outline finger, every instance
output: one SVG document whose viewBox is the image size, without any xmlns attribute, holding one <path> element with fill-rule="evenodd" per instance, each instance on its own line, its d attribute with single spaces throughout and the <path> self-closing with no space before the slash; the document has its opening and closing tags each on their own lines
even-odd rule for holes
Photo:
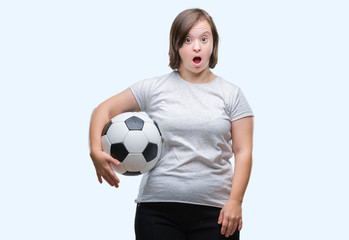
<svg viewBox="0 0 349 240">
<path fill-rule="evenodd" d="M 109 172 L 109 179 L 111 179 L 111 180 L 115 186 L 119 184 L 120 182 L 120 181 L 116 174 L 112 169 L 112 167 Z"/>
<path fill-rule="evenodd" d="M 101 175 L 97 173 L 98 180 L 102 185 L 103 181 Z"/>
<path fill-rule="evenodd" d="M 225 232 L 225 237 L 230 237 L 228 236 L 232 235 L 232 233 L 234 226 L 234 221 L 230 220 L 230 222 L 227 218 L 228 226 L 227 224 L 227 228 Z"/>
<path fill-rule="evenodd" d="M 108 160 L 109 164 L 107 164 L 105 171 L 104 169 L 103 178 L 112 186 L 116 186 L 118 185 L 120 181 L 116 174 L 115 173 L 112 167 L 112 162 L 109 157 Z M 115 164 L 119 164 L 120 163 L 116 160 Z M 112 158 L 111 158 L 112 160 L 114 159 Z"/>
<path fill-rule="evenodd" d="M 118 188 L 120 181 L 118 177 L 117 176 L 113 170 L 110 174 L 110 177 L 109 178 L 113 185 L 111 186 L 116 186 L 114 187 Z"/>
<path fill-rule="evenodd" d="M 102 176 L 106 182 L 107 181 L 109 184 L 109 185 L 113 187 L 115 184 L 116 183 L 117 185 L 117 181 L 114 179 L 113 174 L 115 175 L 115 173 L 111 170 L 108 171 L 108 169 Z"/>
<path fill-rule="evenodd" d="M 221 232 L 222 235 L 226 234 L 228 225 L 229 223 L 227 219 L 223 217 L 222 223 Z"/>
<path fill-rule="evenodd" d="M 108 172 L 104 175 L 103 176 L 104 180 L 107 181 L 108 184 L 113 187 L 116 186 L 114 187 L 118 188 L 120 180 L 116 177 L 116 175 L 113 176 L 111 173 Z"/>
<path fill-rule="evenodd" d="M 229 232 L 228 236 L 229 236 L 233 235 L 236 230 L 238 225 L 236 221 L 234 222 L 233 223 L 230 229 L 229 228 Z"/>
<path fill-rule="evenodd" d="M 218 224 L 222 224 L 223 218 L 223 213 L 221 210 L 220 213 L 218 220 Z"/>
<path fill-rule="evenodd" d="M 113 186 L 117 187 L 117 189 L 120 181 L 116 175 L 115 176 L 115 172 L 114 174 L 108 177 L 109 181 L 110 181 L 110 185 Z"/>
<path fill-rule="evenodd" d="M 241 231 L 243 224 L 243 222 L 241 218 L 239 222 L 238 230 Z"/>
<path fill-rule="evenodd" d="M 224 212 L 225 211 L 221 210 L 219 218 L 218 223 L 221 224 L 221 234 L 224 235 L 225 233 L 226 227 L 226 223 L 224 217 Z"/>
<path fill-rule="evenodd" d="M 114 186 L 113 182 L 108 176 L 104 175 L 103 174 L 103 178 L 110 186 Z"/>
</svg>

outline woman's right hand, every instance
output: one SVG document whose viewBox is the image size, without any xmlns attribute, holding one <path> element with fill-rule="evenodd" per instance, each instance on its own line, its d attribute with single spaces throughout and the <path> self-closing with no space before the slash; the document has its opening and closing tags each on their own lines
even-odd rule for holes
<svg viewBox="0 0 349 240">
<path fill-rule="evenodd" d="M 120 162 L 112 157 L 108 154 L 102 151 L 102 147 L 101 136 L 103 128 L 108 121 L 113 117 L 121 113 L 125 112 L 140 111 L 138 104 L 130 88 L 128 88 L 122 92 L 108 99 L 102 103 L 93 110 L 91 118 L 89 135 L 90 149 L 90 155 L 95 167 L 98 179 L 101 184 L 102 182 L 102 177 L 106 181 L 112 186 L 118 187 L 120 181 L 112 169 L 111 164 L 113 164 L 116 166 L 120 165 Z"/>
<path fill-rule="evenodd" d="M 90 155 L 95 167 L 97 176 L 100 183 L 104 182 L 103 181 L 102 178 L 109 183 L 110 186 L 114 186 L 118 189 L 120 181 L 119 179 L 113 170 L 110 164 L 114 164 L 116 166 L 120 165 L 120 162 L 112 157 L 108 154 L 102 151 L 98 151 L 96 152 L 91 152 Z"/>
</svg>

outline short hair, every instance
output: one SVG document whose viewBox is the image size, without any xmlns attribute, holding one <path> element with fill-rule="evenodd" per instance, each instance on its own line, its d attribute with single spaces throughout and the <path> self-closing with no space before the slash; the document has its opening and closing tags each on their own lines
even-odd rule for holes
<svg viewBox="0 0 349 240">
<path fill-rule="evenodd" d="M 173 22 L 170 32 L 170 38 L 169 55 L 170 61 L 169 66 L 174 70 L 178 69 L 180 65 L 181 61 L 179 53 L 179 50 L 182 46 L 191 28 L 198 22 L 202 20 L 207 20 L 211 28 L 213 39 L 213 48 L 209 63 L 209 68 L 214 68 L 218 61 L 218 48 L 219 36 L 215 25 L 211 16 L 205 11 L 201 9 L 197 8 L 189 9 L 183 11 L 179 14 L 177 16 Z"/>
</svg>

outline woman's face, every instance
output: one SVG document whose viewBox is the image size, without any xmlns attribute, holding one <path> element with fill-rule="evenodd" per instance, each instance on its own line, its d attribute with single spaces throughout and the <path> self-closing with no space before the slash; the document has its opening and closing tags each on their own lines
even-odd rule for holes
<svg viewBox="0 0 349 240">
<path fill-rule="evenodd" d="M 213 38 L 210 25 L 206 20 L 201 20 L 194 25 L 190 30 L 183 44 L 179 50 L 179 54 L 181 59 L 179 70 L 182 71 L 189 71 L 193 73 L 199 73 L 209 67 L 209 63 L 213 48 Z"/>
</svg>

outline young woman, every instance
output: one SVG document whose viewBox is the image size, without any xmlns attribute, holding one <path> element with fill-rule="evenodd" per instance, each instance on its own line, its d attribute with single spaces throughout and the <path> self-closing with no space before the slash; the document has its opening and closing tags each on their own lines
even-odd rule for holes
<svg viewBox="0 0 349 240">
<path fill-rule="evenodd" d="M 170 66 L 174 71 L 165 75 L 141 81 L 102 103 L 93 111 L 90 127 L 91 156 L 100 182 L 104 179 L 112 186 L 118 187 L 120 181 L 109 165 L 119 165 L 118 161 L 102 151 L 101 142 L 101 133 L 104 126 L 115 115 L 129 111 L 144 111 L 159 125 L 163 139 L 162 156 L 154 169 L 143 176 L 136 201 L 137 205 L 135 228 L 137 240 L 192 240 L 239 239 L 239 232 L 242 227 L 242 201 L 249 180 L 252 162 L 253 113 L 240 89 L 236 86 L 211 72 L 217 62 L 218 45 L 219 37 L 214 22 L 206 11 L 199 9 L 189 9 L 180 13 L 173 22 L 170 34 Z M 235 163 L 233 171 L 230 159 L 234 154 Z"/>
</svg>

